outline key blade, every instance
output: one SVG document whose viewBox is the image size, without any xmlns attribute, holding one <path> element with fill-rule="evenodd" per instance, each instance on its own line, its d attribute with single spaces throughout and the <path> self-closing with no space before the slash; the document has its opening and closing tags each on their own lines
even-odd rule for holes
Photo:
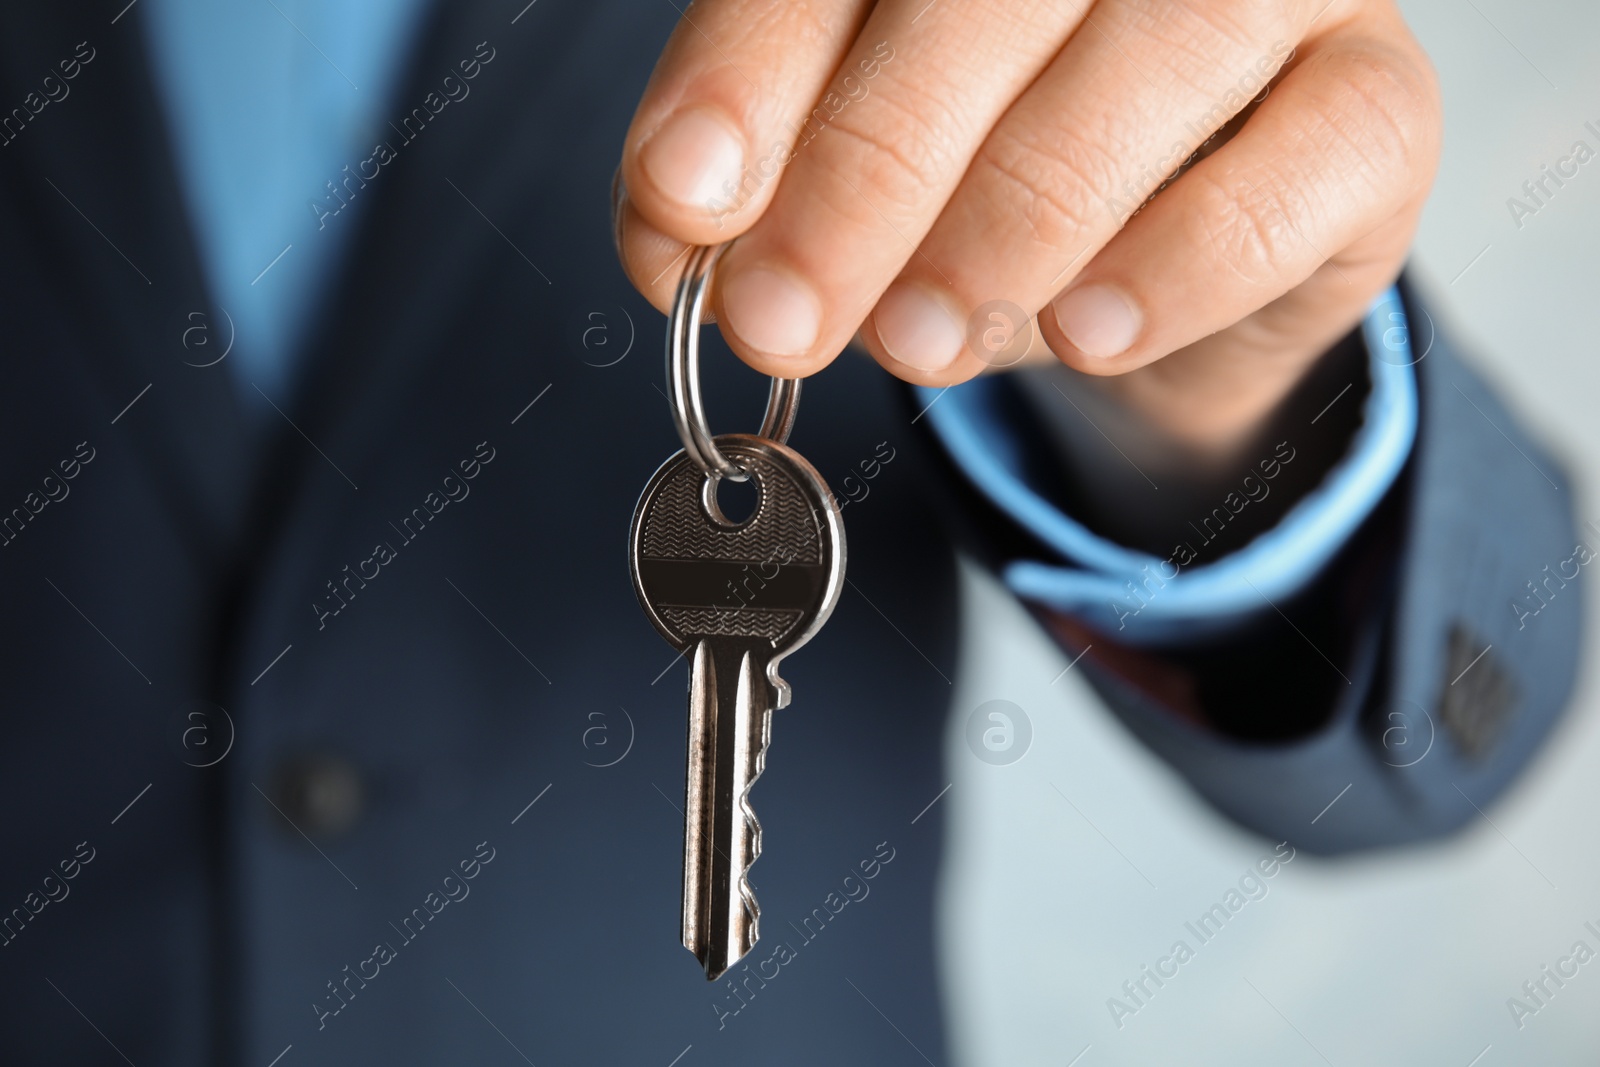
<svg viewBox="0 0 1600 1067">
<path fill-rule="evenodd" d="M 765 678 L 765 660 L 755 642 L 722 639 L 700 640 L 691 663 L 682 942 L 700 962 L 712 981 L 749 952 L 759 938 L 759 907 L 748 882 L 748 870 L 761 851 L 761 829 L 748 800 L 749 790 L 764 768 L 774 696 Z"/>
</svg>

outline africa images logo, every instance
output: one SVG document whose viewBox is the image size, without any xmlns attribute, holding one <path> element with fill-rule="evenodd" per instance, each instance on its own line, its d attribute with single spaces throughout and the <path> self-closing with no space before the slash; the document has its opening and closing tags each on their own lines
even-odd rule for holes
<svg viewBox="0 0 1600 1067">
<path fill-rule="evenodd" d="M 965 729 L 965 738 L 968 748 L 980 761 L 995 766 L 1009 765 L 1017 762 L 1025 755 L 1031 744 L 1033 733 L 1030 717 L 1018 704 L 1002 699 L 994 699 L 981 704 L 969 715 Z"/>
</svg>

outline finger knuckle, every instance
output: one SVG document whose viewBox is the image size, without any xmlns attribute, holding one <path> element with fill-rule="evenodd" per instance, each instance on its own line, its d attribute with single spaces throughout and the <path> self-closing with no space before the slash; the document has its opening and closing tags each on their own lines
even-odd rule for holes
<svg viewBox="0 0 1600 1067">
<path fill-rule="evenodd" d="M 1002 127 L 985 142 L 974 161 L 973 172 L 997 203 L 1001 215 L 1018 220 L 1027 239 L 1045 248 L 1058 251 L 1080 241 L 1092 224 L 1094 189 L 1111 188 L 1113 166 L 1107 154 L 1076 138 L 1054 142 Z"/>
<path fill-rule="evenodd" d="M 1413 63 L 1394 55 L 1369 51 L 1330 53 L 1320 59 L 1309 111 L 1317 132 L 1328 151 L 1366 174 L 1369 181 L 1394 192 L 1407 190 L 1409 183 L 1395 181 L 1396 174 L 1408 176 L 1432 174 L 1440 147 L 1440 112 L 1436 82 L 1425 62 Z"/>
<path fill-rule="evenodd" d="M 1251 183 L 1235 189 L 1212 178 L 1203 178 L 1195 210 L 1186 216 L 1197 231 L 1196 245 L 1212 249 L 1211 262 L 1224 265 L 1242 281 L 1251 286 L 1270 285 L 1292 269 L 1297 261 L 1304 258 L 1303 240 L 1289 221 L 1295 206 L 1287 204 L 1275 187 Z"/>
<path fill-rule="evenodd" d="M 1256 51 L 1268 40 L 1298 37 L 1297 30 L 1281 0 L 1234 0 L 1228 3 L 1218 3 L 1213 0 L 1149 0 L 1139 8 L 1143 16 L 1146 32 L 1163 43 L 1193 50 L 1214 66 L 1218 49 Z"/>
<path fill-rule="evenodd" d="M 949 183 L 955 149 L 949 130 L 954 127 L 919 105 L 915 110 L 891 101 L 887 93 L 881 107 L 895 108 L 894 115 L 875 114 L 870 123 L 854 121 L 847 111 L 819 136 L 843 138 L 833 154 L 842 171 L 857 173 L 860 190 L 874 198 L 880 208 L 887 207 L 905 217 L 914 217 L 926 211 L 929 199 Z"/>
</svg>

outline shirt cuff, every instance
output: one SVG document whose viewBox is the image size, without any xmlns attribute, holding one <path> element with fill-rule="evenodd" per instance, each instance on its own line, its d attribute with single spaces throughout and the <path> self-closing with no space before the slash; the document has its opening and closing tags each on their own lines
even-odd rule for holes
<svg viewBox="0 0 1600 1067">
<path fill-rule="evenodd" d="M 942 391 L 919 386 L 918 391 L 934 435 L 977 490 L 1003 514 L 1045 546 L 1052 558 L 1012 560 L 1001 567 L 1001 580 L 1017 597 L 1078 618 L 1093 628 L 1133 645 L 1165 644 L 1240 623 L 1303 590 L 1348 541 L 1390 489 L 1409 456 L 1416 434 L 1418 410 L 1414 362 L 1405 310 L 1397 290 L 1391 287 L 1374 301 L 1362 324 L 1371 382 L 1360 424 L 1345 455 L 1330 469 L 1321 484 L 1295 504 L 1276 525 L 1237 550 L 1210 563 L 1194 563 L 1204 539 L 1180 543 L 1165 557 L 1128 548 L 1095 534 L 1056 506 L 1027 471 L 1020 437 L 1001 414 L 998 378 L 982 378 Z"/>
</svg>

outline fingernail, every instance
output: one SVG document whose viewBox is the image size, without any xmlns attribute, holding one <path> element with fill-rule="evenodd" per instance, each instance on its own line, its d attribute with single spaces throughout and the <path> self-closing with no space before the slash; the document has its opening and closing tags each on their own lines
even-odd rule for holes
<svg viewBox="0 0 1600 1067">
<path fill-rule="evenodd" d="M 620 164 L 614 173 L 611 189 L 611 211 L 614 243 L 619 257 L 622 253 L 622 208 L 626 200 L 626 190 L 622 180 Z"/>
<path fill-rule="evenodd" d="M 942 302 L 922 287 L 912 283 L 896 282 L 882 296 L 873 315 L 873 324 L 879 340 L 888 354 L 898 362 L 921 371 L 937 371 L 953 363 L 964 345 L 964 333 Z"/>
<path fill-rule="evenodd" d="M 742 138 L 729 122 L 707 108 L 694 107 L 675 114 L 649 138 L 641 150 L 640 166 L 661 195 L 684 206 L 709 211 L 729 195 L 724 186 L 737 186 L 744 168 L 744 147 Z"/>
<path fill-rule="evenodd" d="M 791 357 L 807 355 L 815 346 L 820 333 L 822 318 L 820 301 L 808 285 L 787 272 L 765 267 L 754 267 L 739 271 L 722 282 L 722 307 L 725 324 L 740 340 L 763 354 Z"/>
<path fill-rule="evenodd" d="M 1131 300 L 1115 288 L 1104 284 L 1092 283 L 1071 290 L 1055 299 L 1052 304 L 1059 328 L 1069 341 L 1086 355 L 1097 358 L 1110 358 L 1121 354 L 1133 345 L 1142 327 L 1142 316 Z"/>
</svg>

